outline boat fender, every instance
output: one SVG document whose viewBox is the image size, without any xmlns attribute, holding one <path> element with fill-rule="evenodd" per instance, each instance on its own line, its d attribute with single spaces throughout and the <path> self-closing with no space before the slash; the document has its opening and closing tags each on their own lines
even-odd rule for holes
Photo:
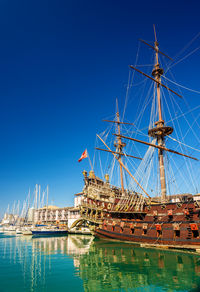
<svg viewBox="0 0 200 292">
<path fill-rule="evenodd" d="M 162 207 L 160 208 L 165 209 L 166 207 L 166 205 L 164 204 L 160 206 Z"/>
<path fill-rule="evenodd" d="M 195 200 L 194 205 L 197 209 L 199 206 L 198 202 L 196 201 Z"/>
<path fill-rule="evenodd" d="M 147 208 L 149 211 L 151 209 L 151 205 L 148 205 Z"/>
</svg>

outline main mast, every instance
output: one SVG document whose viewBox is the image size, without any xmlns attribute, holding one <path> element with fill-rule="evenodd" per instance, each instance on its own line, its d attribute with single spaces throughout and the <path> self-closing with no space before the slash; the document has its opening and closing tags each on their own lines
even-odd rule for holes
<svg viewBox="0 0 200 292">
<path fill-rule="evenodd" d="M 155 35 L 155 39 L 154 48 L 156 53 L 155 54 L 156 60 L 152 74 L 155 79 L 156 83 L 157 98 L 158 114 L 158 118 L 159 118 L 157 122 L 155 122 L 155 128 L 150 129 L 148 132 L 149 136 L 153 137 L 155 138 L 156 136 L 158 146 L 165 147 L 165 136 L 169 135 L 173 132 L 173 128 L 169 127 L 166 127 L 164 121 L 162 117 L 161 98 L 160 90 L 161 78 L 164 72 L 162 68 L 161 69 L 159 64 L 158 57 L 158 52 L 159 52 L 157 39 L 156 38 L 156 33 Z M 160 175 L 161 195 L 161 201 L 164 202 L 167 200 L 166 193 L 166 178 L 165 174 L 164 157 L 164 152 L 163 148 L 158 150 L 159 168 Z"/>
<path fill-rule="evenodd" d="M 97 149 L 105 151 L 111 152 L 123 167 L 140 187 L 148 197 L 149 196 L 147 193 L 126 168 L 121 161 L 121 156 L 124 155 L 122 151 L 124 144 L 121 145 L 121 138 L 132 140 L 150 146 L 154 147 L 158 149 L 159 167 L 160 176 L 161 194 L 161 202 L 167 202 L 166 189 L 166 182 L 164 160 L 164 151 L 170 152 L 176 154 L 189 158 L 196 160 L 199 160 L 196 158 L 176 151 L 172 149 L 165 148 L 165 136 L 172 134 L 173 128 L 169 126 L 166 126 L 164 121 L 162 117 L 161 96 L 160 89 L 161 86 L 176 95 L 182 98 L 182 96 L 161 82 L 161 77 L 164 73 L 163 69 L 159 66 L 158 52 L 171 60 L 173 60 L 165 54 L 159 50 L 156 35 L 155 28 L 154 26 L 155 39 L 154 46 L 147 43 L 143 40 L 139 40 L 145 44 L 152 48 L 155 52 L 155 63 L 154 68 L 152 72 L 152 77 L 143 72 L 134 66 L 130 65 L 130 67 L 144 76 L 155 82 L 156 86 L 156 90 L 158 114 L 158 120 L 155 124 L 154 128 L 149 129 L 148 135 L 157 139 L 157 144 L 150 143 L 129 137 L 120 134 L 120 127 L 118 127 L 118 134 L 113 134 L 118 137 L 116 145 L 117 151 L 115 152 L 110 149 L 102 139 L 98 136 L 100 140 L 104 143 L 108 150 L 97 148 Z M 119 116 L 117 121 L 107 121 L 112 122 L 120 124 L 125 124 L 119 121 Z M 122 183 L 123 186 L 123 179 L 121 174 Z M 117 158 L 115 154 L 119 154 Z M 122 175 L 122 170 L 120 167 L 120 169 Z M 139 157 L 133 157 L 138 158 Z"/>
</svg>

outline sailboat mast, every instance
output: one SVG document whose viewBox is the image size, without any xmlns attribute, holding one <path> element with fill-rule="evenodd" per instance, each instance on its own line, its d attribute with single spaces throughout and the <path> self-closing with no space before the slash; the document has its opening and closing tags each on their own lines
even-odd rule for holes
<svg viewBox="0 0 200 292">
<path fill-rule="evenodd" d="M 167 202 L 166 189 L 166 181 L 164 161 L 164 151 L 168 151 L 174 153 L 191 158 L 196 160 L 196 158 L 186 155 L 177 152 L 166 148 L 165 145 L 165 136 L 171 135 L 173 131 L 173 128 L 169 126 L 166 126 L 164 121 L 162 117 L 161 98 L 160 88 L 161 86 L 180 97 L 183 97 L 177 93 L 173 90 L 168 87 L 161 82 L 161 77 L 164 73 L 163 69 L 159 66 L 158 52 L 171 60 L 173 60 L 165 54 L 160 51 L 158 47 L 158 44 L 156 35 L 155 26 L 154 27 L 155 41 L 153 46 L 149 44 L 142 40 L 141 41 L 150 47 L 155 51 L 155 63 L 154 68 L 152 72 L 153 78 L 131 65 L 130 68 L 131 68 L 148 78 L 156 83 L 157 99 L 158 116 L 158 120 L 155 124 L 155 128 L 149 128 L 148 135 L 156 139 L 158 145 L 156 146 L 152 144 L 151 146 L 158 148 L 159 170 L 160 174 L 161 196 L 161 202 Z M 138 140 L 132 139 L 139 142 L 142 142 Z M 141 143 L 147 144 L 151 144 L 143 142 Z M 127 137 L 122 136 L 126 139 Z"/>
<path fill-rule="evenodd" d="M 163 74 L 163 70 L 160 66 L 158 60 L 158 43 L 156 37 L 156 33 L 155 36 L 155 45 L 156 59 L 156 63 L 152 72 L 152 75 L 155 77 L 157 90 L 157 99 L 158 111 L 159 119 L 155 124 L 157 128 L 156 135 L 158 146 L 160 146 L 164 147 L 165 145 L 165 134 L 162 129 L 164 128 L 164 121 L 162 117 L 161 101 L 160 88 L 161 77 Z M 166 201 L 166 181 L 165 172 L 164 159 L 163 154 L 164 150 L 160 149 L 158 150 L 159 168 L 160 175 L 161 195 L 161 201 L 164 202 Z"/>
<path fill-rule="evenodd" d="M 118 143 L 117 143 L 119 155 L 119 160 L 121 163 L 122 158 L 120 157 L 122 157 L 121 153 L 122 154 L 123 145 L 121 139 L 121 138 L 122 137 L 118 136 Z M 122 165 L 120 164 L 120 174 L 121 184 L 122 194 L 124 193 L 124 189 L 123 174 Z M 117 112 L 117 122 L 118 134 L 119 136 L 121 134 L 120 129 L 120 125 L 119 112 Z"/>
</svg>

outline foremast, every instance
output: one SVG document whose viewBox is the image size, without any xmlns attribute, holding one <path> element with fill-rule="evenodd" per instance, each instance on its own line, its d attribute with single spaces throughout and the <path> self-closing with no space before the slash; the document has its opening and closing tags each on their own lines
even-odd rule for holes
<svg viewBox="0 0 200 292">
<path fill-rule="evenodd" d="M 118 153 L 118 159 L 121 163 L 122 162 L 123 148 L 125 145 L 125 143 L 123 143 L 121 137 L 120 138 L 121 133 L 120 126 L 120 122 L 119 111 L 118 109 L 116 114 L 117 118 L 117 130 L 118 134 L 117 139 L 117 143 L 114 144 L 114 146 L 115 146 Z M 122 165 L 123 164 L 119 163 L 120 169 L 120 176 L 121 184 L 122 194 L 124 194 L 124 189 L 123 174 L 123 170 Z"/>
</svg>

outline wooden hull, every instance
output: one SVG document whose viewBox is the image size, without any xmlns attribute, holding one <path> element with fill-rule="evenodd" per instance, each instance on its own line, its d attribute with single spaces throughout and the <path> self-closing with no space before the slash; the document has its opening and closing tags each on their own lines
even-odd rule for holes
<svg viewBox="0 0 200 292">
<path fill-rule="evenodd" d="M 102 224 L 96 225 L 93 231 L 94 235 L 99 238 L 133 242 L 134 243 L 138 243 L 156 245 L 168 245 L 176 247 L 187 247 L 200 246 L 200 210 L 197 202 L 188 202 L 184 203 L 175 203 L 161 204 L 146 206 L 142 218 L 136 214 L 131 214 L 112 212 L 105 212 Z"/>
<path fill-rule="evenodd" d="M 129 241 L 135 243 L 145 243 L 153 245 L 162 245 L 179 246 L 183 246 L 181 247 L 188 246 L 195 246 L 199 245 L 199 249 L 200 247 L 200 239 L 187 239 L 179 238 L 175 239 L 171 238 L 159 238 L 156 236 L 137 236 L 124 233 L 119 233 L 105 230 L 98 228 L 97 227 L 93 233 L 93 235 L 96 237 L 109 240 L 109 239 L 122 241 L 127 242 Z"/>
</svg>

